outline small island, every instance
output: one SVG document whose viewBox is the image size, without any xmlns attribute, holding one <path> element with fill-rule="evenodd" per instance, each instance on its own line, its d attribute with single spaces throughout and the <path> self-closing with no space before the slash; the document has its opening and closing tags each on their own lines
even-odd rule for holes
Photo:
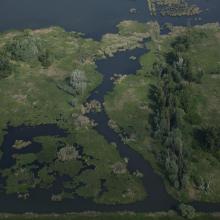
<svg viewBox="0 0 220 220">
<path fill-rule="evenodd" d="M 30 141 L 18 140 L 17 139 L 12 147 L 18 150 L 25 148 L 31 144 L 33 142 Z"/>
</svg>

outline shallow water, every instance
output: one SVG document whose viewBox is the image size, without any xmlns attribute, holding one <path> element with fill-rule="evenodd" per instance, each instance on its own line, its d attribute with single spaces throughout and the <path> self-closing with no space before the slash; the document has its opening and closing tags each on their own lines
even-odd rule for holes
<svg viewBox="0 0 220 220">
<path fill-rule="evenodd" d="M 18 0 L 0 0 L 0 31 L 8 30 L 10 29 L 39 28 L 51 26 L 60 26 L 64 28 L 68 31 L 77 31 L 85 33 L 87 37 L 98 39 L 105 33 L 110 32 L 116 32 L 116 25 L 123 20 L 137 20 L 142 22 L 144 21 L 157 20 L 160 24 L 164 24 L 166 22 L 170 22 L 176 25 L 186 25 L 198 23 L 213 22 L 220 21 L 220 13 L 219 15 L 220 4 L 220 0 L 191 0 L 191 1 L 199 4 L 203 10 L 210 8 L 199 16 L 191 17 L 186 17 L 176 18 L 156 16 L 157 17 L 152 17 L 148 9 L 146 0 Z M 137 9 L 137 14 L 130 14 L 129 11 L 132 7 Z M 202 21 L 194 21 L 197 17 L 201 17 Z"/>
</svg>

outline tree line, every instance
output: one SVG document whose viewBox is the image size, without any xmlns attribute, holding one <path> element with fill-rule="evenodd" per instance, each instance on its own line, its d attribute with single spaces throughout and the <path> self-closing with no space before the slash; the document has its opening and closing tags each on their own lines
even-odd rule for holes
<svg viewBox="0 0 220 220">
<path fill-rule="evenodd" d="M 192 143 L 192 139 L 197 137 L 194 134 L 194 129 L 195 127 L 199 128 L 200 133 L 203 138 L 201 144 L 204 148 L 212 150 L 219 148 L 220 144 L 220 129 L 215 127 L 201 127 L 202 120 L 197 110 L 197 101 L 193 95 L 192 86 L 193 83 L 200 83 L 204 74 L 202 70 L 193 71 L 191 62 L 185 52 L 189 49 L 192 39 L 192 35 L 183 35 L 176 38 L 172 44 L 172 51 L 166 54 L 164 57 L 165 62 L 162 60 L 154 64 L 152 73 L 158 82 L 150 87 L 150 95 L 152 114 L 149 119 L 151 125 L 152 137 L 162 146 L 162 150 L 158 156 L 158 160 L 170 182 L 176 189 L 180 189 L 184 188 L 189 180 L 189 161 Z"/>
</svg>

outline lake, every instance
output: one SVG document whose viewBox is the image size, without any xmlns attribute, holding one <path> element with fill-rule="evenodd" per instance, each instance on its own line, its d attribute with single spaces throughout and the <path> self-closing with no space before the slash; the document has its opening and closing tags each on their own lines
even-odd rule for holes
<svg viewBox="0 0 220 220">
<path fill-rule="evenodd" d="M 76 31 L 85 33 L 87 37 L 98 39 L 105 33 L 110 32 L 116 32 L 116 26 L 120 21 L 129 19 L 144 22 L 152 20 L 157 20 L 160 24 L 164 24 L 166 22 L 170 22 L 177 25 L 183 25 L 208 22 L 215 22 L 220 20 L 220 16 L 219 12 L 220 4 L 220 0 L 190 0 L 196 3 L 205 11 L 201 15 L 193 17 L 188 17 L 174 18 L 157 16 L 152 18 L 148 9 L 146 0 L 61 0 L 0 0 L 0 31 L 15 29 L 33 28 L 33 29 L 51 26 L 60 26 L 64 28 L 68 31 Z M 136 8 L 138 13 L 134 14 L 128 12 L 132 8 Z M 202 21 L 198 21 L 200 16 Z M 206 11 L 207 7 L 210 10 Z"/>
</svg>

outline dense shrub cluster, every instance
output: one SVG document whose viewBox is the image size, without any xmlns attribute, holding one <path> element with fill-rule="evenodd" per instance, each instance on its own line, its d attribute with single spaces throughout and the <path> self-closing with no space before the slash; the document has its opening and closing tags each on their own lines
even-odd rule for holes
<svg viewBox="0 0 220 220">
<path fill-rule="evenodd" d="M 14 37 L 15 38 L 6 45 L 6 50 L 9 54 L 13 60 L 28 62 L 38 58 L 42 45 L 41 44 L 41 40 L 33 36 L 28 33 L 24 33 L 24 34 Z"/>
<path fill-rule="evenodd" d="M 12 70 L 12 64 L 10 63 L 10 59 L 8 58 L 6 54 L 2 53 L 0 53 L 0 79 L 8 77 L 11 74 Z"/>
<path fill-rule="evenodd" d="M 9 57 L 13 60 L 27 62 L 41 61 L 42 66 L 47 67 L 51 65 L 52 61 L 52 55 L 50 51 L 46 48 L 43 41 L 39 38 L 32 35 L 28 32 L 25 32 L 21 35 L 19 35 L 15 37 L 11 41 L 6 44 L 5 49 Z"/>
</svg>

